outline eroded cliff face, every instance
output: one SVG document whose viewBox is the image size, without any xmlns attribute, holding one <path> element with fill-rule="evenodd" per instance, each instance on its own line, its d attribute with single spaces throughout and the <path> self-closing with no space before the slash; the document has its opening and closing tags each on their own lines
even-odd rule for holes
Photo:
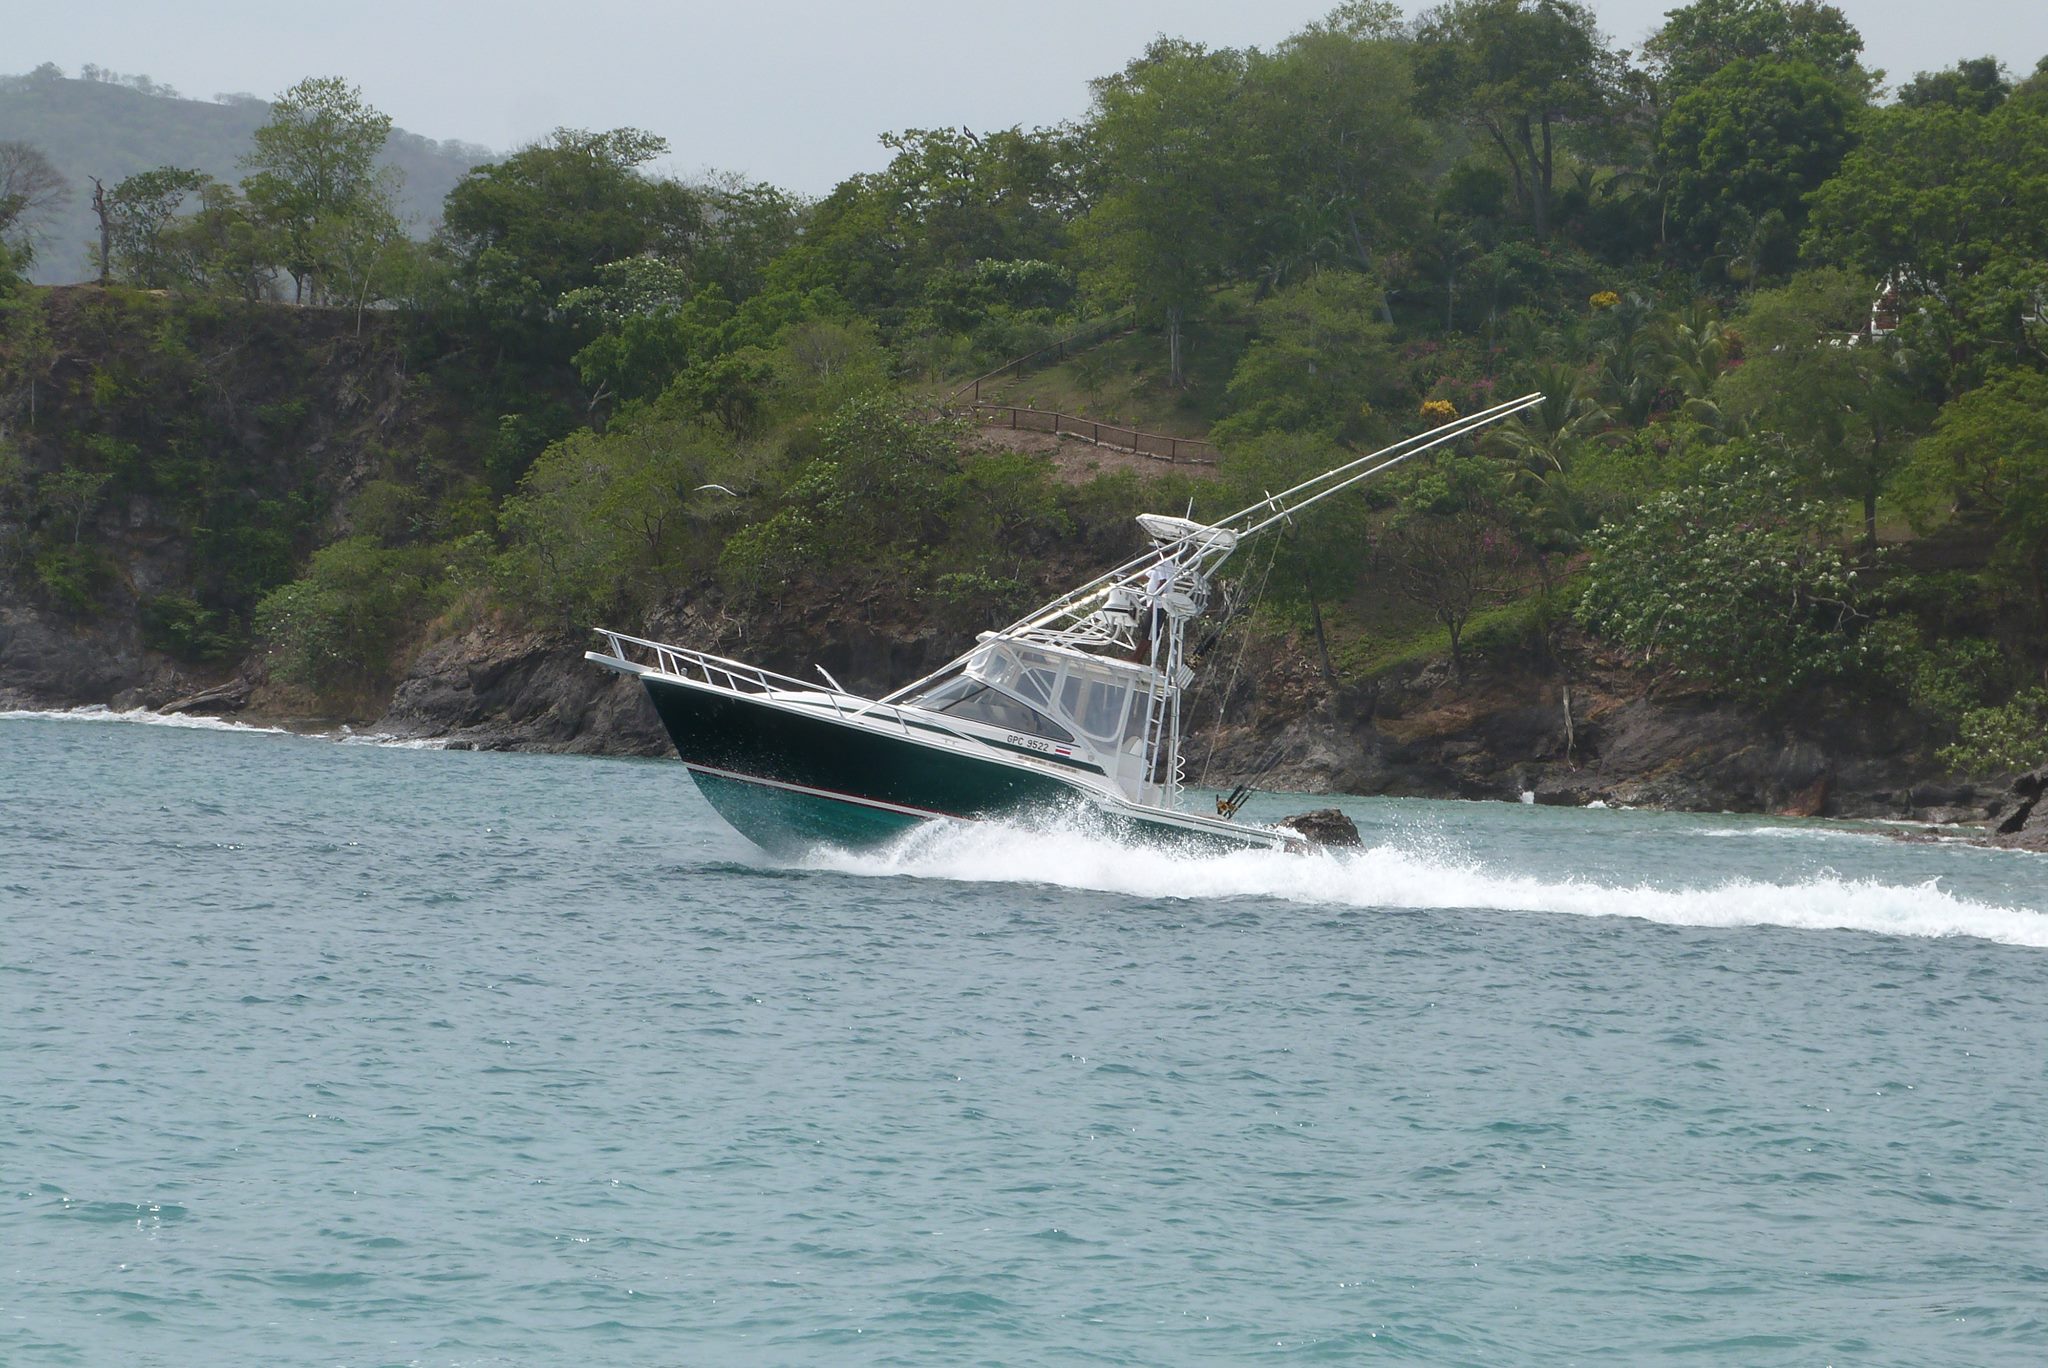
<svg viewBox="0 0 2048 1368">
<path fill-rule="evenodd" d="M 1227 709 L 1200 697 L 1189 708 L 1199 729 L 1190 748 L 1190 775 L 1221 784 L 1277 758 L 1264 783 L 1295 790 L 1782 814 L 1899 819 L 1935 823 L 1984 823 L 2011 813 L 2016 799 L 2003 779 L 1987 782 L 1946 774 L 1907 716 L 1866 709 L 1834 714 L 1817 705 L 1796 719 L 1772 719 L 1649 676 L 1569 632 L 1550 659 L 1505 666 L 1480 662 L 1460 681 L 1444 660 L 1398 670 L 1365 687 L 1323 688 L 1304 652 L 1280 648 L 1261 662 L 1256 689 L 1241 686 Z"/>
<path fill-rule="evenodd" d="M 593 633 L 535 630 L 490 620 L 420 650 L 374 728 L 401 737 L 445 738 L 454 744 L 478 748 L 645 755 L 669 754 L 669 744 L 639 683 L 586 661 L 583 652 L 599 644 Z M 648 623 L 620 629 L 677 642 L 802 678 L 822 666 L 849 689 L 883 693 L 946 663 L 966 641 L 927 625 L 906 625 L 902 611 L 883 616 L 845 589 L 823 588 L 774 608 L 735 609 L 712 597 L 686 601 Z"/>
<path fill-rule="evenodd" d="M 37 292 L 32 301 L 47 346 L 32 357 L 10 355 L 0 398 L 0 706 L 159 706 L 244 676 L 260 692 L 260 660 L 242 659 L 249 612 L 264 592 L 290 577 L 311 550 L 349 532 L 354 497 L 399 450 L 422 458 L 460 443 L 470 418 L 450 396 L 418 381 L 391 319 L 336 310 L 279 308 L 82 286 Z M 219 642 L 177 654 L 165 650 L 167 609 L 197 611 Z M 71 476 L 98 482 L 74 508 L 53 512 L 50 490 Z"/>
</svg>

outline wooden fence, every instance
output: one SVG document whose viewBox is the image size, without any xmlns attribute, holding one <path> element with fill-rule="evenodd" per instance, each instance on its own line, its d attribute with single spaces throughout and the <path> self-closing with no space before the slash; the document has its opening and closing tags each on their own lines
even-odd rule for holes
<svg viewBox="0 0 2048 1368">
<path fill-rule="evenodd" d="M 972 407 L 976 421 L 984 427 L 1006 427 L 1014 430 L 1037 431 L 1074 437 L 1106 447 L 1178 464 L 1214 465 L 1218 451 L 1209 441 L 1158 434 L 1047 410 L 976 402 Z"/>
</svg>

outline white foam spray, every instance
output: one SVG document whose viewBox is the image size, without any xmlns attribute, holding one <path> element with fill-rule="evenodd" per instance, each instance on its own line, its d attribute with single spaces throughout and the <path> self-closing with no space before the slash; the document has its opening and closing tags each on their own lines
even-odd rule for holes
<svg viewBox="0 0 2048 1368">
<path fill-rule="evenodd" d="M 1389 909 L 1487 909 L 1594 917 L 1629 917 L 1676 926 L 1723 927 L 1772 926 L 1926 937 L 1967 936 L 2019 946 L 2048 948 L 2048 910 L 1973 901 L 1941 888 L 1936 881 L 1897 883 L 1824 875 L 1783 883 L 1738 878 L 1696 888 L 1609 885 L 1576 878 L 1556 879 L 1497 872 L 1454 852 L 1411 841 L 1352 852 L 1299 855 L 1260 851 L 1207 855 L 1124 845 L 1069 830 L 1040 830 L 993 824 L 969 827 L 934 825 L 913 831 L 883 850 L 861 853 L 827 850 L 809 856 L 806 866 L 857 875 L 921 877 L 962 881 L 1037 883 L 1150 898 L 1204 899 L 1257 897 L 1318 906 Z"/>
<path fill-rule="evenodd" d="M 0 711 L 0 720 L 32 720 L 138 724 L 196 730 L 231 731 L 265 734 L 288 734 L 284 728 L 236 722 L 212 716 L 185 714 L 161 714 L 148 709 L 114 710 L 101 704 L 69 709 Z"/>
<path fill-rule="evenodd" d="M 37 709 L 0 710 L 0 721 L 23 720 L 129 724 L 258 735 L 290 735 L 315 740 L 331 740 L 346 744 L 377 745 L 408 749 L 445 749 L 445 738 L 402 738 L 380 733 L 356 733 L 345 725 L 337 731 L 295 731 L 282 727 L 241 722 L 208 715 L 166 714 L 143 708 L 116 710 L 103 705 L 89 705 L 70 709 Z"/>
</svg>

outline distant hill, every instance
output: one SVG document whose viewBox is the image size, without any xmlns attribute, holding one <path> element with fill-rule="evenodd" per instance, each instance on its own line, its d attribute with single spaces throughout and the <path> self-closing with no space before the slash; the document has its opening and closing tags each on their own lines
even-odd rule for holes
<svg viewBox="0 0 2048 1368">
<path fill-rule="evenodd" d="M 141 77 L 119 77 L 90 68 L 93 79 L 70 78 L 47 63 L 26 75 L 0 77 L 0 140 L 26 141 L 42 150 L 70 182 L 73 194 L 61 213 L 45 224 L 31 278 L 41 284 L 67 283 L 91 278 L 89 247 L 98 237 L 91 201 L 93 175 L 109 187 L 130 174 L 164 165 L 194 168 L 231 183 L 245 174 L 238 162 L 251 146 L 251 134 L 268 119 L 268 101 L 240 94 L 213 101 L 189 99 Z M 466 170 L 494 155 L 484 147 L 452 141 L 440 142 L 394 128 L 384 160 L 404 174 L 398 210 L 416 236 L 423 236 L 437 217 L 446 194 Z"/>
</svg>

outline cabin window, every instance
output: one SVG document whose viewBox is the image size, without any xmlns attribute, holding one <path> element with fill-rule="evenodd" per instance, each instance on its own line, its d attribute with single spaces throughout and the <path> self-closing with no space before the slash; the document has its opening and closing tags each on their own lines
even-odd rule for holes
<svg viewBox="0 0 2048 1368">
<path fill-rule="evenodd" d="M 1128 693 L 1124 683 L 1095 680 L 1069 675 L 1064 682 L 1061 694 L 1062 711 L 1088 735 L 1106 740 L 1115 740 L 1121 731 Z"/>
<path fill-rule="evenodd" d="M 1070 732 L 1018 700 L 968 677 L 956 677 L 911 700 L 914 706 L 963 720 L 1069 743 L 1075 739 Z"/>
</svg>

